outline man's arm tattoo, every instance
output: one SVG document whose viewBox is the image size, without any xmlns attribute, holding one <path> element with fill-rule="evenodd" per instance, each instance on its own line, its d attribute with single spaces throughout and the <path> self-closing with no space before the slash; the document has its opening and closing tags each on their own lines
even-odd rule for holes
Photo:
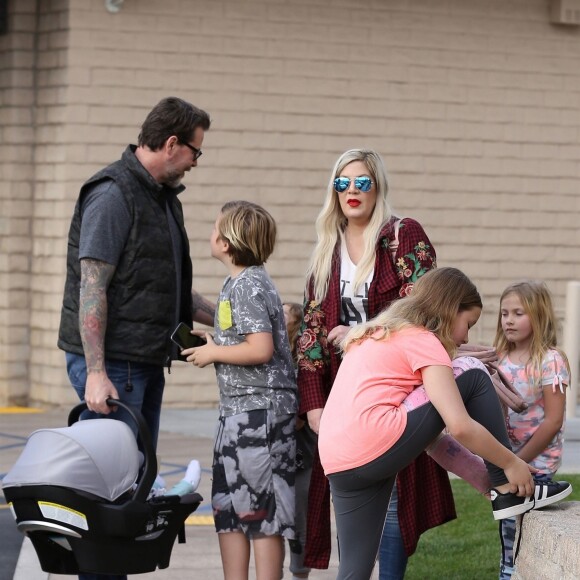
<svg viewBox="0 0 580 580">
<path fill-rule="evenodd" d="M 196 314 L 203 313 L 207 314 L 213 322 L 213 320 L 215 313 L 215 305 L 211 303 L 194 290 L 192 290 L 192 294 L 193 316 L 195 320 Z"/>
<path fill-rule="evenodd" d="M 81 276 L 79 310 L 79 326 L 88 372 L 104 371 L 104 344 L 107 325 L 107 289 L 115 271 L 115 266 L 101 261 L 84 258 L 81 262 Z"/>
</svg>

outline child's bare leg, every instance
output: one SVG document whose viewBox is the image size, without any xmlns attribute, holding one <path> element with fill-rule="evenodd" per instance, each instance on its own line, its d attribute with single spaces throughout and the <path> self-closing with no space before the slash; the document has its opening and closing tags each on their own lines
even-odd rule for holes
<svg viewBox="0 0 580 580">
<path fill-rule="evenodd" d="M 283 538 L 277 534 L 272 536 L 264 536 L 253 539 L 253 545 L 256 574 L 257 580 L 280 580 L 284 557 L 284 549 Z"/>
<path fill-rule="evenodd" d="M 248 580 L 249 570 L 250 546 L 250 542 L 242 532 L 227 532 L 218 534 L 221 557 L 224 576 L 224 580 Z"/>
</svg>

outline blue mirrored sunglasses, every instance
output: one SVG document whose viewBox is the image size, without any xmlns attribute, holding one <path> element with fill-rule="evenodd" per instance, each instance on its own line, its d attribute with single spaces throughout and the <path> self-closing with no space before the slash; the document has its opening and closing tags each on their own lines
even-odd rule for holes
<svg viewBox="0 0 580 580">
<path fill-rule="evenodd" d="M 354 178 L 354 184 L 355 188 L 362 192 L 367 192 L 371 189 L 373 182 L 370 177 L 366 176 L 360 176 Z M 351 179 L 347 177 L 338 177 L 334 179 L 333 185 L 336 192 L 341 193 L 345 191 L 350 187 Z"/>
</svg>

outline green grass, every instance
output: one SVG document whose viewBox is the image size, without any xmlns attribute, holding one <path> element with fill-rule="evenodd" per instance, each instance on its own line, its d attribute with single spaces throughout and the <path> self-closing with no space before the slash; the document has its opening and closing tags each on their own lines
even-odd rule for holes
<svg viewBox="0 0 580 580">
<path fill-rule="evenodd" d="M 416 553 L 410 559 L 404 580 L 493 580 L 498 577 L 500 550 L 499 523 L 492 518 L 490 502 L 478 494 L 467 483 L 453 478 L 452 483 L 458 518 L 453 521 L 422 534 Z M 569 475 L 565 474 L 557 474 L 557 479 L 568 481 L 573 485 L 574 491 L 566 500 L 580 501 L 580 474 Z"/>
</svg>

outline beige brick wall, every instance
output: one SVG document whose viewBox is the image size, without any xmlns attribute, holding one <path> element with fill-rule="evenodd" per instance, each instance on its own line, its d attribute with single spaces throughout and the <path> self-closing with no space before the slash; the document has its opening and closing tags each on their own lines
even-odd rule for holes
<svg viewBox="0 0 580 580">
<path fill-rule="evenodd" d="M 192 247 L 196 289 L 215 298 L 225 274 L 222 265 L 210 259 L 207 240 L 218 209 L 229 198 L 247 198 L 268 206 L 280 224 L 279 246 L 268 266 L 285 300 L 301 299 L 304 269 L 314 240 L 314 223 L 333 161 L 345 148 L 372 146 L 383 154 L 390 173 L 393 208 L 422 222 L 437 250 L 440 265 L 456 265 L 472 276 L 482 291 L 486 308 L 482 321 L 474 328 L 472 341 L 491 341 L 501 290 L 514 279 L 529 276 L 546 279 L 554 294 L 559 315 L 563 314 L 566 281 L 580 278 L 578 238 L 580 167 L 580 30 L 550 25 L 548 0 L 449 0 L 445 2 L 318 0 L 205 1 L 199 0 L 126 0 L 119 14 L 108 14 L 101 0 L 48 0 L 41 2 L 36 38 L 33 2 L 11 0 L 11 18 L 23 23 L 0 41 L 0 64 L 10 64 L 2 86 L 1 135 L 2 198 L 1 265 L 0 396 L 16 398 L 29 378 L 33 402 L 73 401 L 56 343 L 68 225 L 79 186 L 93 172 L 118 157 L 128 142 L 135 142 L 140 124 L 151 106 L 167 94 L 179 95 L 208 110 L 214 119 L 199 167 L 188 176 L 183 197 Z M 216 395 L 212 369 L 196 370 L 179 365 L 168 378 L 166 402 L 213 404 Z M 11 94 L 10 114 L 4 109 Z M 27 367 L 29 341 L 32 355 Z"/>
<path fill-rule="evenodd" d="M 38 4 L 36 92 L 35 177 L 33 236 L 33 248 L 31 260 L 32 292 L 31 325 L 30 397 L 32 402 L 54 404 L 76 402 L 64 372 L 64 354 L 56 348 L 56 334 L 58 327 L 65 269 L 66 239 L 71 215 L 71 183 L 79 183 L 76 168 L 77 153 L 71 139 L 71 125 L 69 119 L 74 113 L 75 107 L 71 107 L 68 94 L 72 72 L 69 67 L 70 53 L 75 49 L 71 43 L 70 6 L 68 0 L 51 0 Z"/>
<path fill-rule="evenodd" d="M 30 0 L 17 3 L 13 1 L 9 7 L 11 34 L 0 36 L 0 401 L 26 402 L 28 392 L 28 371 L 30 332 L 29 326 L 31 297 L 30 254 L 32 248 L 31 233 L 32 224 L 34 177 L 33 153 L 34 51 L 35 2 Z"/>
</svg>

